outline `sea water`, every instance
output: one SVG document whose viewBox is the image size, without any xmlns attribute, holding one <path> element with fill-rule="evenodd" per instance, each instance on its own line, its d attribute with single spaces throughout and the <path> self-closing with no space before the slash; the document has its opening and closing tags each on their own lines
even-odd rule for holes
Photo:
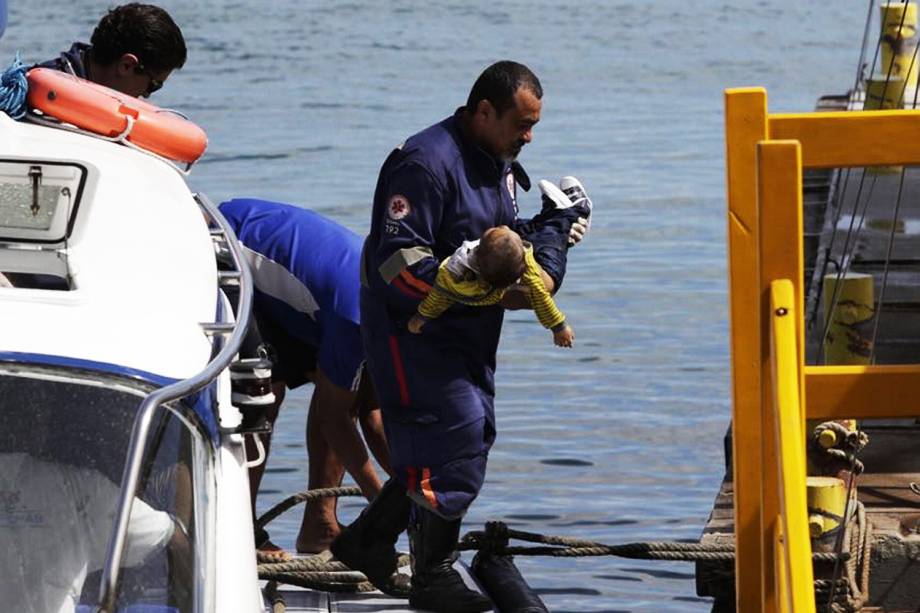
<svg viewBox="0 0 920 613">
<path fill-rule="evenodd" d="M 189 47 L 189 60 L 152 99 L 157 104 L 182 110 L 208 131 L 211 147 L 191 175 L 192 186 L 216 199 L 249 196 L 290 202 L 318 211 L 363 234 L 367 229 L 377 170 L 389 151 L 411 134 L 451 114 L 464 101 L 475 77 L 490 62 L 508 58 L 526 63 L 540 76 L 545 92 L 542 119 L 520 159 L 534 181 L 574 174 L 583 181 L 595 204 L 591 233 L 570 255 L 568 275 L 557 301 L 577 333 L 575 349 L 561 350 L 528 312 L 508 314 L 498 358 L 496 414 L 499 433 L 483 489 L 464 523 L 471 530 L 494 518 L 524 530 L 613 542 L 698 538 L 723 474 L 722 440 L 730 415 L 722 91 L 724 87 L 762 85 L 769 89 L 771 111 L 810 110 L 819 94 L 844 92 L 853 85 L 867 2 L 805 3 L 790 0 L 729 2 L 711 0 L 446 2 L 160 1 L 182 27 Z M 692 564 L 635 561 L 612 558 L 516 558 L 524 574 L 552 611 L 709 611 L 709 601 L 695 597 Z M 9 27 L 0 44 L 0 62 L 7 63 L 18 49 L 29 62 L 47 60 L 88 35 L 111 1 L 67 0 L 10 0 Z M 306 485 L 304 431 L 309 385 L 290 394 L 280 418 L 259 506 L 263 510 Z M 280 545 L 291 546 L 300 521 L 296 510 L 272 523 L 272 535 Z M 341 502 L 340 520 L 350 521 L 362 504 L 351 498 Z M 523 215 L 539 208 L 537 193 L 519 195 Z"/>
</svg>

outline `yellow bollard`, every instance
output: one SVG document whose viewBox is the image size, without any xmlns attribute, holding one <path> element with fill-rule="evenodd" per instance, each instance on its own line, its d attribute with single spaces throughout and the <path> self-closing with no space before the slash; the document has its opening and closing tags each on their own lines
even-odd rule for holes
<svg viewBox="0 0 920 613">
<path fill-rule="evenodd" d="M 864 104 L 864 110 L 895 110 L 903 108 L 906 84 L 902 76 L 893 76 L 889 77 L 877 74 L 866 80 L 866 98 Z"/>
<path fill-rule="evenodd" d="M 901 78 L 906 86 L 908 104 L 912 106 L 918 82 L 918 67 L 915 55 L 918 42 L 917 29 L 917 7 L 915 1 L 892 0 L 880 3 L 881 17 L 881 75 Z"/>
<path fill-rule="evenodd" d="M 809 528 L 810 534 L 813 539 L 817 539 L 839 528 L 845 520 L 844 515 L 846 503 L 846 486 L 844 480 L 834 477 L 807 477 L 806 481 L 807 489 L 807 500 Z"/>
<path fill-rule="evenodd" d="M 838 282 L 836 274 L 825 275 L 823 284 L 824 318 L 828 329 L 824 345 L 824 364 L 850 365 L 857 364 L 869 364 L 872 349 L 871 324 L 874 314 L 874 288 L 872 275 L 852 272 L 848 272 L 840 281 L 836 305 L 832 304 Z"/>
<path fill-rule="evenodd" d="M 903 77 L 893 75 L 887 78 L 885 74 L 880 74 L 866 80 L 866 96 L 864 104 L 864 110 L 888 110 L 904 108 L 905 84 Z M 872 166 L 867 168 L 867 172 L 871 174 L 897 174 L 901 172 L 903 167 L 898 165 Z"/>
</svg>

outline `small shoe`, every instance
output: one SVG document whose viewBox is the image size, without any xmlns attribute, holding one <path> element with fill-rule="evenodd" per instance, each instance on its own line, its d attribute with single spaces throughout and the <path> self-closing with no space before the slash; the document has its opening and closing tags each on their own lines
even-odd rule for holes
<svg viewBox="0 0 920 613">
<path fill-rule="evenodd" d="M 591 215 L 593 204 L 582 184 L 578 179 L 572 176 L 566 176 L 561 179 L 559 186 L 562 192 L 566 195 L 572 206 L 578 207 L 582 209 L 583 217 L 587 220 L 586 229 L 590 229 L 591 219 Z"/>
<path fill-rule="evenodd" d="M 573 204 L 565 193 L 555 184 L 544 179 L 537 182 L 542 194 L 542 212 L 554 209 L 564 209 L 572 206 Z"/>
</svg>

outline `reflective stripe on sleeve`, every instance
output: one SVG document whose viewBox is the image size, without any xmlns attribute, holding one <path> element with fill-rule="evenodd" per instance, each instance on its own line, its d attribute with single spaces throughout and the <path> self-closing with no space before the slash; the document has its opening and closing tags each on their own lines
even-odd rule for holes
<svg viewBox="0 0 920 613">
<path fill-rule="evenodd" d="M 433 252 L 429 247 L 413 246 L 415 247 L 399 249 L 387 258 L 379 267 L 379 273 L 384 281 L 389 284 L 408 267 L 428 257 L 433 257 Z"/>
</svg>

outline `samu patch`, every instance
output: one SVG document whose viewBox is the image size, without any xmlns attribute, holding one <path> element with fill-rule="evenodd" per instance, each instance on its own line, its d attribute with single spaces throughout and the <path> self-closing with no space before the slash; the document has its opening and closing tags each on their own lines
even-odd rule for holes
<svg viewBox="0 0 920 613">
<path fill-rule="evenodd" d="M 411 206 L 407 198 L 400 194 L 391 195 L 387 205 L 387 216 L 392 220 L 397 221 L 406 217 L 411 212 Z"/>
</svg>

